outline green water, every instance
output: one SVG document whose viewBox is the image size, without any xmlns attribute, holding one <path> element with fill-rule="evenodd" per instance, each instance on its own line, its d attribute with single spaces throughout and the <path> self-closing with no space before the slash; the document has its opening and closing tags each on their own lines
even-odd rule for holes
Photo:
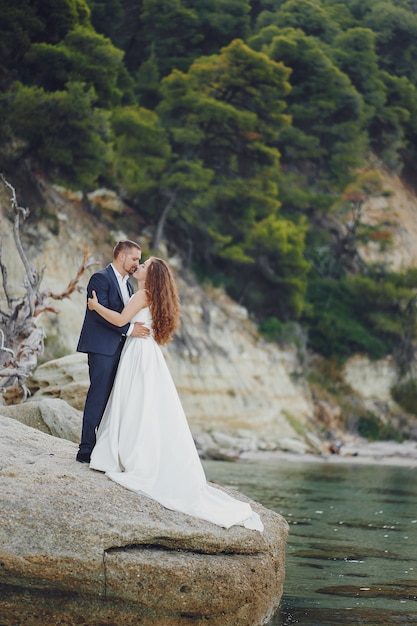
<svg viewBox="0 0 417 626">
<path fill-rule="evenodd" d="M 287 544 L 286 573 L 283 596 L 280 609 L 267 626 L 328 626 L 361 624 L 384 626 L 400 624 L 417 624 L 417 469 L 323 463 L 304 463 L 264 461 L 238 463 L 216 462 L 203 462 L 208 479 L 233 486 L 253 499 L 284 516 L 290 525 L 290 532 Z"/>
</svg>

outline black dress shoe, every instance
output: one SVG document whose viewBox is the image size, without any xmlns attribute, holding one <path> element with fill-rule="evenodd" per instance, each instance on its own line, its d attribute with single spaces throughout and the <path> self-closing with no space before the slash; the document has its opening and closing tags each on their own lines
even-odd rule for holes
<svg viewBox="0 0 417 626">
<path fill-rule="evenodd" d="M 90 453 L 84 453 L 78 452 L 75 460 L 81 463 L 90 463 L 90 459 L 91 455 Z"/>
</svg>

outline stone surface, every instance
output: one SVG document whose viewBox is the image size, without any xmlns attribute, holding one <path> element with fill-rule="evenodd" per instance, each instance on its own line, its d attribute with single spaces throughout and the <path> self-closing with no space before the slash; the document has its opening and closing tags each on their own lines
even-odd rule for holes
<svg viewBox="0 0 417 626">
<path fill-rule="evenodd" d="M 369 197 L 362 208 L 362 223 L 374 227 L 378 227 L 382 230 L 382 234 L 388 235 L 391 241 L 388 245 L 383 236 L 380 240 L 372 239 L 359 245 L 359 251 L 363 259 L 368 263 L 382 264 L 390 270 L 402 272 L 411 267 L 417 267 L 417 199 L 414 191 L 402 181 L 400 177 L 382 171 L 385 194 Z"/>
<path fill-rule="evenodd" d="M 40 432 L 13 419 L 0 416 L 0 498 L 0 613 L 2 626 L 59 624 L 179 626 L 184 624 L 220 626 L 255 626 L 266 623 L 281 599 L 285 562 L 285 545 L 289 526 L 281 516 L 251 501 L 266 526 L 263 534 L 236 526 L 228 530 L 183 514 L 170 511 L 150 499 L 124 489 L 104 476 L 75 461 L 76 444 Z M 249 501 L 245 496 L 233 492 L 236 497 Z"/>
<path fill-rule="evenodd" d="M 376 361 L 372 361 L 367 357 L 363 355 L 355 355 L 348 360 L 345 365 L 343 371 L 344 380 L 362 397 L 371 400 L 377 400 L 387 402 L 393 402 L 389 391 L 393 385 L 398 382 L 398 372 L 393 359 L 389 357 Z"/>
<path fill-rule="evenodd" d="M 236 304 L 220 290 L 204 291 L 197 285 L 181 280 L 182 321 L 181 327 L 166 351 L 167 361 L 185 408 L 186 414 L 194 431 L 215 430 L 233 435 L 251 432 L 268 441 L 273 441 L 278 444 L 281 438 L 298 436 L 291 419 L 304 426 L 313 412 L 313 405 L 308 385 L 301 375 L 301 369 L 296 350 L 290 347 L 285 351 L 275 344 L 268 343 L 259 336 L 254 325 L 247 318 L 247 311 Z"/>
<path fill-rule="evenodd" d="M 260 428 L 255 428 L 259 421 L 254 411 L 250 421 L 248 413 L 250 409 L 249 400 L 246 404 L 247 414 L 243 411 L 233 429 L 230 410 L 237 410 L 242 402 L 242 398 L 235 398 L 234 405 L 230 402 L 230 398 L 218 391 L 217 405 L 214 397 L 209 400 L 209 396 L 214 396 L 216 392 L 214 388 L 205 389 L 203 385 L 197 395 L 201 403 L 203 393 L 207 398 L 207 404 L 202 403 L 200 409 L 202 413 L 206 405 L 207 419 L 189 420 L 200 454 L 203 458 L 236 459 L 244 452 L 259 449 L 287 449 L 291 441 L 290 449 L 302 453 L 317 450 L 317 443 L 312 441 L 311 434 L 306 432 L 304 437 L 294 436 L 291 428 L 287 437 L 283 434 L 289 430 L 276 419 L 270 424 L 265 420 Z M 43 424 L 41 430 L 77 442 L 81 428 L 82 412 L 88 387 L 88 370 L 86 354 L 77 353 L 46 362 L 37 368 L 27 383 L 33 394 L 20 413 L 18 405 L 4 413 L 36 428 Z M 53 431 L 33 412 L 34 403 L 39 403 L 44 399 L 48 399 L 50 413 L 56 408 L 54 418 L 49 414 L 48 420 L 49 424 L 54 420 L 58 426 L 65 414 L 65 421 Z M 192 395 L 180 388 L 179 392 L 186 410 L 192 411 Z M 53 404 L 52 400 L 65 402 L 62 406 Z M 227 374 L 224 370 L 223 383 L 226 384 Z M 258 399 L 253 399 L 253 410 Z M 64 408 L 66 402 L 72 406 Z M 220 386 L 213 381 L 213 387 Z M 171 360 L 171 368 L 176 368 Z M 42 405 L 45 414 L 46 406 Z M 72 426 L 69 433 L 70 422 Z"/>
<path fill-rule="evenodd" d="M 89 376 L 88 371 L 87 356 L 82 353 L 74 353 L 58 359 L 54 359 L 39 366 L 34 372 L 28 383 L 29 388 L 35 392 L 31 399 L 32 400 L 43 398 L 58 398 L 65 401 L 79 411 L 83 411 L 85 400 L 89 385 Z"/>
<path fill-rule="evenodd" d="M 48 398 L 38 397 L 18 405 L 1 406 L 1 415 L 10 417 L 26 425 L 48 434 L 77 443 L 79 444 L 82 424 L 82 412 L 74 408 L 64 400 L 57 398 Z"/>
</svg>

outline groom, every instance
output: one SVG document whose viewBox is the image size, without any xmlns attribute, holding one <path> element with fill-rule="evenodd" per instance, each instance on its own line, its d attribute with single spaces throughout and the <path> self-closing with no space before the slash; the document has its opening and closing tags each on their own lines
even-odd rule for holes
<svg viewBox="0 0 417 626">
<path fill-rule="evenodd" d="M 89 463 L 92 450 L 96 441 L 96 433 L 112 388 L 121 352 L 127 336 L 142 338 L 148 337 L 150 331 L 141 323 L 128 324 L 122 327 L 117 327 L 107 322 L 94 311 L 90 311 L 87 306 L 77 350 L 88 354 L 90 385 L 86 399 L 83 416 L 81 441 L 76 460 L 82 463 Z M 129 240 L 117 242 L 113 252 L 113 263 L 92 275 L 87 286 L 87 298 L 92 296 L 92 290 L 96 292 L 99 302 L 110 309 L 121 312 L 134 291 L 128 280 L 129 276 L 135 272 L 141 258 L 141 247 L 136 243 Z"/>
</svg>

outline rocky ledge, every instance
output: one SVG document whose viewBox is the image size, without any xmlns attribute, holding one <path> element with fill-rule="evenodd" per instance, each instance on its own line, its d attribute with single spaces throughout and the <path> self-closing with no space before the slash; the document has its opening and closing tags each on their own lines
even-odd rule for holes
<svg viewBox="0 0 417 626">
<path fill-rule="evenodd" d="M 189 516 L 167 510 L 156 502 L 128 491 L 84 465 L 75 462 L 76 444 L 39 431 L 12 418 L 0 416 L 1 439 L 0 444 L 0 497 L 0 609 L 2 626 L 57 624 L 171 626 L 197 625 L 224 626 L 255 626 L 267 623 L 279 604 L 284 579 L 285 549 L 288 525 L 281 516 L 250 500 L 251 504 L 261 516 L 265 526 L 264 534 L 238 527 L 227 530 Z M 235 496 L 248 501 L 244 496 L 233 491 Z"/>
</svg>

